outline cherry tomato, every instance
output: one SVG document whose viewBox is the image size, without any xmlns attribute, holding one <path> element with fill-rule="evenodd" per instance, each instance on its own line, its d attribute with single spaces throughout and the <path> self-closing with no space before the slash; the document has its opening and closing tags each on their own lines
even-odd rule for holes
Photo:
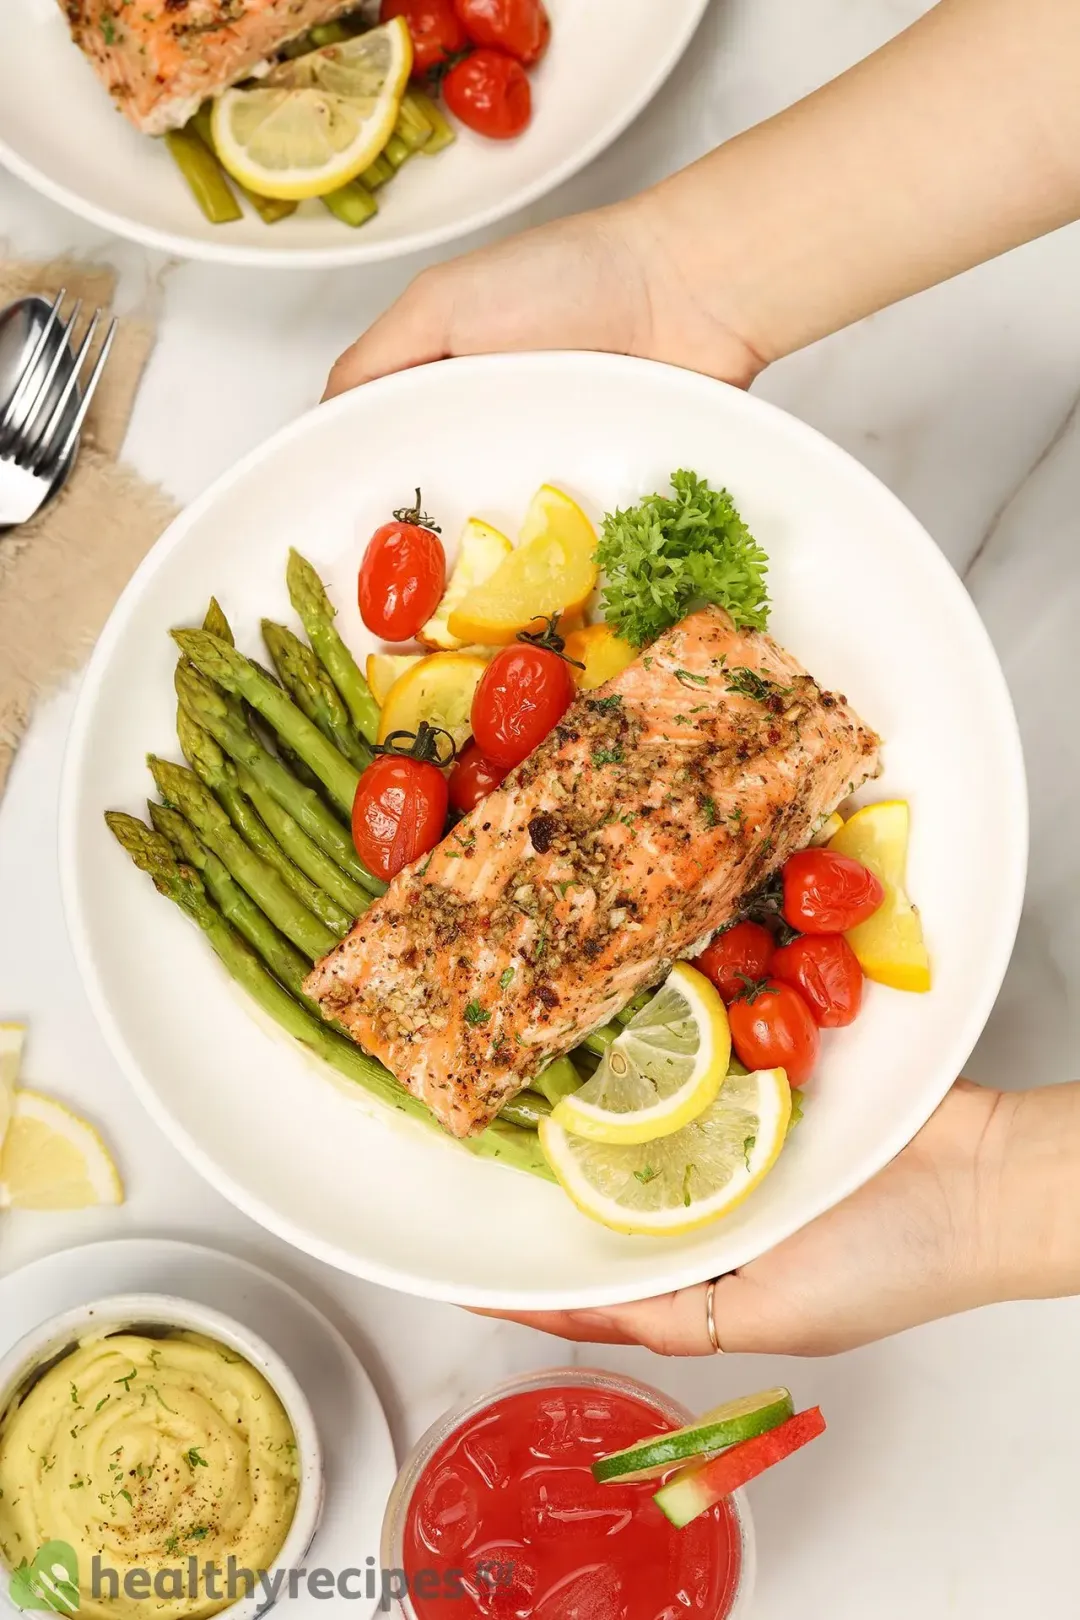
<svg viewBox="0 0 1080 1620">
<path fill-rule="evenodd" d="M 799 938 L 776 951 L 770 967 L 771 976 L 791 986 L 800 992 L 819 1026 L 829 1028 L 846 1026 L 854 1021 L 860 1011 L 863 992 L 863 973 L 855 953 L 842 935 L 808 935 Z"/>
<path fill-rule="evenodd" d="M 469 47 L 469 37 L 455 9 L 454 0 L 382 0 L 379 16 L 380 22 L 385 23 L 399 16 L 405 17 L 412 38 L 414 52 L 413 75 L 419 78 Z"/>
<path fill-rule="evenodd" d="M 739 1059 L 750 1070 L 783 1067 L 792 1086 L 800 1086 L 811 1076 L 818 1058 L 820 1043 L 819 1033 L 809 1008 L 802 996 L 788 984 L 768 978 L 748 988 L 729 1007 L 729 1020 L 733 1047 Z"/>
<path fill-rule="evenodd" d="M 357 854 L 372 873 L 388 881 L 395 877 L 403 868 L 435 847 L 444 835 L 449 795 L 445 776 L 435 765 L 408 757 L 386 754 L 378 757 L 361 775 L 353 806 L 352 835 Z"/>
<path fill-rule="evenodd" d="M 768 973 L 775 949 L 774 937 L 763 925 L 750 921 L 744 921 L 735 924 L 717 936 L 693 963 L 713 984 L 727 1005 L 745 990 L 747 981 L 758 981 Z"/>
<path fill-rule="evenodd" d="M 443 81 L 443 94 L 447 107 L 466 127 L 492 139 L 510 139 L 522 133 L 531 120 L 531 90 L 528 78 L 521 64 L 512 57 L 494 49 L 482 48 L 453 65 Z"/>
<path fill-rule="evenodd" d="M 575 697 L 575 687 L 570 666 L 551 649 L 522 643 L 502 649 L 492 660 L 475 690 L 471 719 L 474 738 L 483 755 L 496 766 L 507 772 L 526 758 L 551 731 Z"/>
<path fill-rule="evenodd" d="M 451 773 L 449 781 L 449 802 L 452 808 L 463 813 L 470 811 L 500 785 L 507 772 L 485 757 L 475 742 L 470 742 L 464 749 Z"/>
<path fill-rule="evenodd" d="M 790 857 L 783 869 L 783 913 L 789 924 L 803 933 L 818 934 L 842 933 L 864 921 L 878 909 L 884 898 L 883 886 L 872 872 L 850 857 L 823 848 L 808 848 Z"/>
<path fill-rule="evenodd" d="M 369 541 L 359 574 L 358 597 L 361 616 L 368 629 L 387 642 L 411 641 L 437 608 L 446 585 L 445 552 L 436 532 L 421 516 L 418 490 L 416 509 L 404 509 L 393 514 L 395 520 L 380 527 Z"/>
<path fill-rule="evenodd" d="M 470 38 L 477 46 L 494 47 L 505 51 L 528 67 L 540 60 L 550 42 L 551 24 L 543 0 L 454 0 L 457 16 Z"/>
</svg>

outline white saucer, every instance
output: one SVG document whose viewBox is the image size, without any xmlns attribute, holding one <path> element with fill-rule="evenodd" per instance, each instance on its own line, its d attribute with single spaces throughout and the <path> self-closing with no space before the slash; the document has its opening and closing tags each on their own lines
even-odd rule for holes
<svg viewBox="0 0 1080 1620">
<path fill-rule="evenodd" d="M 385 1504 L 398 1470 L 387 1420 L 371 1380 L 340 1332 L 293 1288 L 256 1267 L 229 1254 L 182 1242 L 156 1239 L 129 1239 L 92 1244 L 45 1257 L 0 1280 L 0 1356 L 44 1319 L 97 1298 L 143 1292 L 175 1294 L 230 1315 L 266 1340 L 290 1366 L 311 1403 L 323 1446 L 326 1475 L 326 1503 L 321 1525 L 306 1561 L 307 1569 L 364 1569 L 367 1556 L 378 1559 Z M 375 1609 L 364 1600 L 316 1600 L 305 1591 L 295 1600 L 283 1598 L 275 1612 L 295 1620 L 344 1612 L 363 1620 Z"/>
</svg>

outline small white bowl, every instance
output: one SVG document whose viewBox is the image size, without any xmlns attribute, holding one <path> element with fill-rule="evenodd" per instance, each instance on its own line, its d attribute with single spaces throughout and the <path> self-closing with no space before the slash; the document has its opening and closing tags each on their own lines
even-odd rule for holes
<svg viewBox="0 0 1080 1620">
<path fill-rule="evenodd" d="M 88 1337 L 102 1337 L 122 1332 L 167 1329 L 196 1332 L 219 1343 L 244 1358 L 265 1378 L 280 1400 L 296 1437 L 299 1463 L 299 1486 L 294 1519 L 273 1567 L 287 1571 L 300 1567 L 316 1535 L 323 1507 L 324 1485 L 322 1449 L 309 1401 L 289 1367 L 266 1342 L 234 1319 L 191 1301 L 168 1295 L 130 1294 L 103 1299 L 50 1318 L 28 1333 L 0 1361 L 0 1419 L 16 1397 Z M 271 1606 L 260 1593 L 223 1609 L 232 1620 L 254 1620 Z M 8 1597 L 5 1582 L 0 1584 L 0 1615 L 18 1614 Z"/>
</svg>

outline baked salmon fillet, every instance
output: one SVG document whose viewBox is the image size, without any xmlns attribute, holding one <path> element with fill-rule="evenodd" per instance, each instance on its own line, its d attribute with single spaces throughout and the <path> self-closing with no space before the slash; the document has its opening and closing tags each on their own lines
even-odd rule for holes
<svg viewBox="0 0 1080 1620">
<path fill-rule="evenodd" d="M 579 697 L 546 741 L 427 858 L 406 869 L 307 980 L 306 991 L 458 1138 L 480 1130 L 545 1066 L 614 1016 L 635 993 L 660 981 L 675 961 L 694 954 L 851 791 L 878 771 L 878 740 L 840 696 L 823 690 L 790 655 L 763 633 L 737 631 L 724 611 L 709 607 L 687 617 L 607 685 Z"/>
<path fill-rule="evenodd" d="M 355 8 L 358 0 L 59 0 L 74 41 L 85 54 L 115 102 L 137 128 L 148 135 L 159 135 L 184 124 L 206 98 L 242 79 L 289 41 L 313 26 Z"/>
</svg>

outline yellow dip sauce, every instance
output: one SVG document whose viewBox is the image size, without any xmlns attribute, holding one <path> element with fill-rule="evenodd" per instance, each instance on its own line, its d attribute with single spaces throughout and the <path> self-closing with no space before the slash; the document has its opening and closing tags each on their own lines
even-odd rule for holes
<svg viewBox="0 0 1080 1620">
<path fill-rule="evenodd" d="M 227 1347 L 193 1333 L 179 1332 L 165 1339 L 125 1335 L 86 1340 L 50 1370 L 0 1418 L 0 1552 L 11 1570 L 52 1540 L 69 1544 L 79 1558 L 80 1616 L 105 1620 L 193 1620 L 216 1613 L 247 1594 L 243 1583 L 230 1600 L 224 1586 L 229 1557 L 252 1572 L 272 1569 L 292 1524 L 298 1495 L 297 1439 L 278 1396 L 255 1368 Z M 127 1572 L 169 1572 L 145 1597 L 125 1595 Z M 90 1594 L 93 1559 L 118 1578 L 101 1577 L 97 1599 Z M 221 1572 L 208 1593 L 201 1568 L 208 1563 Z"/>
</svg>

